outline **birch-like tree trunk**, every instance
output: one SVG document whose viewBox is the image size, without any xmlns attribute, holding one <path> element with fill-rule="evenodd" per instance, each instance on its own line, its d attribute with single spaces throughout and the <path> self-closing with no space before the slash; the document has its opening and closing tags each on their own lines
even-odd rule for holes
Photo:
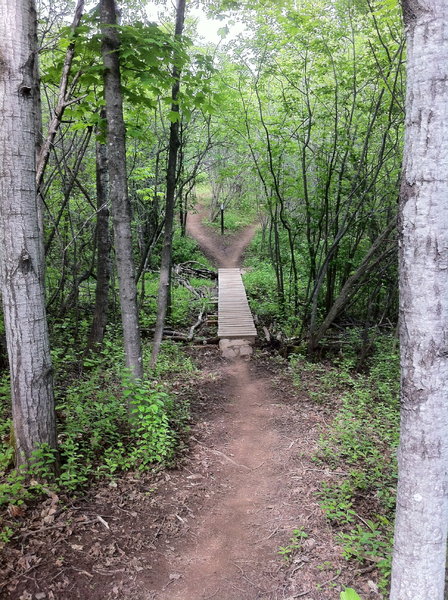
<svg viewBox="0 0 448 600">
<path fill-rule="evenodd" d="M 392 577 L 391 600 L 442 600 L 444 596 L 445 563 L 448 520 L 448 201 L 448 0 L 402 0 L 407 40 L 407 88 L 405 145 L 400 208 L 400 322 L 402 389 L 401 393 L 402 409 L 398 490 Z"/>
<path fill-rule="evenodd" d="M 120 46 L 115 0 L 101 0 L 100 7 L 103 32 L 102 50 L 104 67 L 104 80 L 107 128 L 107 144 L 109 179 L 109 192 L 113 222 L 116 260 L 126 360 L 126 365 L 135 378 L 141 379 L 143 375 L 141 340 L 138 319 L 137 294 L 132 246 L 131 223 L 131 209 L 128 195 L 127 182 L 125 135 L 125 126 L 123 116 L 119 58 L 118 52 Z"/>
<path fill-rule="evenodd" d="M 45 306 L 43 272 L 35 178 L 35 154 L 36 96 L 39 90 L 36 75 L 37 48 L 36 27 L 36 14 L 34 0 L 0 0 L 0 278 L 11 379 L 12 405 L 17 465 L 26 464 L 32 459 L 32 453 L 42 444 L 56 448 L 56 435 L 51 363 Z"/>
</svg>

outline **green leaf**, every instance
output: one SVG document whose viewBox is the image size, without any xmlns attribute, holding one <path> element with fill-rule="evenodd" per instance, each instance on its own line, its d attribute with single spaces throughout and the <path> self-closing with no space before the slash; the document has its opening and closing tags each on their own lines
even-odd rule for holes
<svg viewBox="0 0 448 600">
<path fill-rule="evenodd" d="M 170 111 L 169 115 L 168 113 L 168 119 L 171 121 L 169 122 L 175 123 L 179 121 L 180 119 L 180 115 L 178 111 Z"/>
<path fill-rule="evenodd" d="M 224 38 L 228 35 L 229 31 L 229 29 L 227 25 L 219 29 L 218 30 L 217 32 L 219 36 L 223 39 Z"/>
<path fill-rule="evenodd" d="M 345 588 L 347 589 L 340 593 L 340 600 L 362 600 L 355 590 L 351 588 Z"/>
</svg>

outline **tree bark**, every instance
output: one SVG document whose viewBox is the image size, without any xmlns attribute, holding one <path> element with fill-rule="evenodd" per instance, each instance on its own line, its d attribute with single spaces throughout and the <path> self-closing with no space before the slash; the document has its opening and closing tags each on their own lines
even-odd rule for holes
<svg viewBox="0 0 448 600">
<path fill-rule="evenodd" d="M 45 307 L 43 270 L 35 178 L 36 95 L 39 91 L 36 76 L 37 46 L 35 0 L 0 0 L 0 162 L 1 166 L 0 187 L 0 278 L 11 379 L 12 407 L 17 465 L 27 464 L 32 461 L 34 451 L 44 444 L 52 449 L 56 449 L 56 432 L 53 393 L 52 370 Z"/>
<path fill-rule="evenodd" d="M 113 219 L 115 250 L 125 351 L 127 367 L 135 378 L 139 379 L 143 378 L 143 370 L 140 331 L 138 321 L 137 294 L 132 246 L 131 223 L 131 209 L 128 195 L 126 162 L 125 129 L 123 115 L 119 57 L 118 53 L 120 45 L 117 23 L 115 0 L 101 0 L 100 6 L 103 31 L 102 54 L 103 54 L 105 99 L 107 123 L 108 166 L 109 172 L 109 192 Z"/>
<path fill-rule="evenodd" d="M 179 146 L 179 119 L 171 123 L 167 175 L 167 179 L 164 238 L 161 259 L 160 275 L 158 296 L 156 325 L 150 367 L 154 368 L 160 348 L 170 294 L 170 278 L 175 201 L 177 161 Z M 179 114 L 178 96 L 180 88 L 180 79 L 181 71 L 175 60 L 173 70 L 172 105 L 171 112 Z M 183 32 L 186 0 L 178 0 L 176 15 L 175 36 L 179 39 Z"/>
<path fill-rule="evenodd" d="M 399 474 L 392 576 L 391 600 L 443 600 L 448 519 L 448 349 L 448 226 L 448 0 L 403 0 L 403 7 L 407 40 L 407 84 L 405 144 L 400 207 L 400 324 L 402 384 L 401 397 L 402 408 L 400 445 L 398 454 Z"/>
<path fill-rule="evenodd" d="M 96 181 L 97 203 L 97 224 L 96 228 L 97 254 L 95 305 L 91 330 L 89 336 L 88 345 L 88 349 L 93 349 L 97 348 L 102 344 L 105 332 L 107 320 L 109 285 L 111 268 L 110 261 L 110 255 L 111 243 L 109 231 L 109 213 L 107 188 L 108 184 L 107 172 L 107 148 L 105 144 L 97 141 L 96 146 Z"/>
</svg>

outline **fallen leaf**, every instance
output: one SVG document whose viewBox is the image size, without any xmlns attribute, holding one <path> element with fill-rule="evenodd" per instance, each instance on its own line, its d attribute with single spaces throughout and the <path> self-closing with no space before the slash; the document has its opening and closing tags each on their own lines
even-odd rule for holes
<svg viewBox="0 0 448 600">
<path fill-rule="evenodd" d="M 372 580 L 368 580 L 367 585 L 371 591 L 375 592 L 373 593 L 378 593 L 378 588 L 377 584 L 373 581 Z"/>
<path fill-rule="evenodd" d="M 23 516 L 25 512 L 25 508 L 22 506 L 13 505 L 9 505 L 8 508 L 8 512 L 10 516 L 14 518 L 18 518 Z"/>
</svg>

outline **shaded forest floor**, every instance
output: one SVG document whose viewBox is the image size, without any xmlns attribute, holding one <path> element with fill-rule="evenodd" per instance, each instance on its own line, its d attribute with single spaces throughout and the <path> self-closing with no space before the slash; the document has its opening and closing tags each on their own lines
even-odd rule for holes
<svg viewBox="0 0 448 600">
<path fill-rule="evenodd" d="M 259 349 L 250 362 L 222 360 L 217 348 L 192 346 L 188 351 L 200 370 L 173 384 L 177 394 L 189 397 L 192 413 L 191 430 L 183 452 L 175 468 L 149 474 L 131 474 L 96 485 L 85 497 L 68 502 L 51 493 L 45 503 L 28 512 L 26 524 L 5 551 L 0 597 L 10 600 L 79 599 L 168 600 L 292 600 L 299 597 L 308 600 L 339 599 L 339 590 L 352 585 L 366 600 L 380 597 L 375 590 L 375 571 L 371 568 L 361 570 L 345 561 L 316 498 L 323 482 L 335 478 L 335 473 L 315 460 L 320 434 L 328 428 L 338 404 L 337 390 L 333 399 L 319 400 L 319 380 L 311 371 L 301 374 L 304 385 L 296 388 L 288 362 Z M 249 227 L 236 237 L 223 238 L 202 226 L 199 213 L 190 220 L 190 230 L 204 249 L 205 254 L 220 266 L 236 266 L 255 229 Z"/>
</svg>

